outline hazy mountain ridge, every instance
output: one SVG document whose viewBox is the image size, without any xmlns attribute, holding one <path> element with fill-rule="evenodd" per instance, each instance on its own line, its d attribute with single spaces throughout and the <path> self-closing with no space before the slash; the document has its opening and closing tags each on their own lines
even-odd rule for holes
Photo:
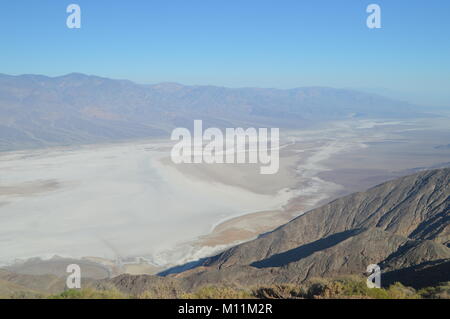
<svg viewBox="0 0 450 319">
<path fill-rule="evenodd" d="M 395 101 L 378 95 L 359 92 L 351 90 L 320 87 L 311 87 L 291 89 L 231 88 L 208 86 L 189 86 L 173 83 L 164 83 L 152 85 L 143 85 L 124 80 L 116 80 L 74 73 L 63 76 L 51 77 L 36 75 L 22 75 L 18 76 L 0 75 L 0 150 L 55 145 L 109 141 L 158 136 L 167 138 L 174 127 L 191 127 L 194 119 L 202 119 L 206 125 L 222 128 L 240 126 L 269 126 L 297 128 L 309 125 L 311 120 L 316 122 L 354 117 L 387 117 L 391 118 L 416 116 L 423 111 L 419 107 L 403 102 Z"/>
</svg>

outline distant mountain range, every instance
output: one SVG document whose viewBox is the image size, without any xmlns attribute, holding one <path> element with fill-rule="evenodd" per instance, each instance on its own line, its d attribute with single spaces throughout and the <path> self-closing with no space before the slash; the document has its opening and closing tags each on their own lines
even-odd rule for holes
<svg viewBox="0 0 450 319">
<path fill-rule="evenodd" d="M 56 145 L 75 144 L 149 137 L 168 137 L 174 127 L 191 127 L 194 119 L 202 119 L 206 125 L 220 128 L 241 126 L 301 128 L 316 122 L 342 119 L 354 117 L 361 118 L 406 118 L 420 115 L 423 110 L 416 106 L 377 95 L 350 90 L 319 87 L 310 87 L 284 90 L 255 88 L 229 88 L 210 86 L 186 86 L 174 83 L 164 83 L 153 85 L 141 85 L 125 80 L 117 80 L 75 73 L 57 77 L 50 77 L 39 75 L 22 75 L 18 76 L 0 75 L 0 150 Z"/>
</svg>

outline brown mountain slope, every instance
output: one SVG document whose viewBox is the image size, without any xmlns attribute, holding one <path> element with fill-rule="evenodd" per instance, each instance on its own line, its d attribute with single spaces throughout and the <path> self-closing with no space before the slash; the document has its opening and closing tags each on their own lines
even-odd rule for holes
<svg viewBox="0 0 450 319">
<path fill-rule="evenodd" d="M 440 169 L 418 173 L 379 185 L 365 192 L 357 193 L 339 199 L 305 214 L 269 233 L 249 242 L 233 247 L 214 257 L 209 258 L 198 267 L 182 273 L 166 277 L 121 275 L 115 278 L 91 282 L 95 288 L 109 288 L 113 286 L 126 293 L 137 295 L 149 291 L 156 296 L 177 297 L 180 293 L 189 291 L 205 285 L 225 285 L 241 287 L 287 283 L 301 283 L 316 277 L 334 277 L 344 275 L 362 275 L 369 264 L 378 263 L 382 269 L 382 284 L 386 285 L 398 281 L 412 287 L 424 287 L 450 280 L 450 189 L 449 185 L 450 169 Z M 8 280 L 9 273 L 0 278 L 33 290 L 27 279 L 25 284 L 20 280 Z"/>
<path fill-rule="evenodd" d="M 450 273 L 441 271 L 437 274 L 433 270 L 447 270 L 450 259 L 449 234 L 450 215 L 449 206 L 449 187 L 450 169 L 440 169 L 419 173 L 382 184 L 367 191 L 350 195 L 313 210 L 297 218 L 285 225 L 257 239 L 229 249 L 215 257 L 209 258 L 199 267 L 164 279 L 151 276 L 132 276 L 124 275 L 112 280 L 113 285 L 128 293 L 140 293 L 148 289 L 153 291 L 162 283 L 171 289 L 176 285 L 180 290 L 189 291 L 205 285 L 229 285 L 237 287 L 247 287 L 285 283 L 300 283 L 319 277 L 334 277 L 344 275 L 363 275 L 369 264 L 380 264 L 386 277 L 384 283 L 389 284 L 395 281 L 403 281 L 412 286 L 424 286 L 450 280 Z"/>
<path fill-rule="evenodd" d="M 50 275 L 30 275 L 14 273 L 6 270 L 0 269 L 0 298 L 5 298 L 17 296 L 33 297 L 34 296 L 43 295 L 60 292 L 65 288 L 65 279 Z"/>
<path fill-rule="evenodd" d="M 379 185 L 365 192 L 357 193 L 341 198 L 319 208 L 313 210 L 297 218 L 285 225 L 255 240 L 236 246 L 206 261 L 203 266 L 219 268 L 229 267 L 235 265 L 249 265 L 255 262 L 265 260 L 271 257 L 340 233 L 362 229 L 374 228 L 405 238 L 402 240 L 431 240 L 436 243 L 450 245 L 450 189 L 449 185 L 450 169 L 441 169 L 419 173 Z M 386 240 L 387 245 L 391 242 Z"/>
<path fill-rule="evenodd" d="M 450 217 L 449 185 L 450 169 L 439 169 L 420 173 L 384 183 L 365 192 L 357 193 L 341 198 L 305 214 L 271 232 L 255 240 L 233 247 L 214 257 L 209 258 L 198 267 L 170 277 L 160 278 L 153 276 L 135 276 L 123 275 L 117 278 L 102 282 L 112 284 L 126 293 L 141 293 L 147 289 L 154 291 L 162 284 L 169 290 L 191 291 L 205 285 L 229 285 L 237 287 L 247 287 L 285 283 L 301 283 L 317 277 L 334 277 L 344 275 L 363 275 L 369 264 L 375 263 L 381 265 L 385 280 L 381 283 L 388 284 L 397 281 L 402 281 L 411 286 L 422 287 L 450 280 L 450 273 L 445 271 L 450 261 L 449 233 Z"/>
</svg>

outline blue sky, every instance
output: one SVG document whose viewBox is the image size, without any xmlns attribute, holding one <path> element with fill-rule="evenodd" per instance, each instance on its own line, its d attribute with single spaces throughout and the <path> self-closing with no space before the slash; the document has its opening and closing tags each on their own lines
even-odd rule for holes
<svg viewBox="0 0 450 319">
<path fill-rule="evenodd" d="M 0 73 L 13 74 L 33 73 L 53 76 L 74 72 L 78 72 L 116 78 L 126 78 L 140 83 L 175 82 L 186 84 L 208 84 L 235 87 L 249 86 L 287 88 L 306 86 L 324 86 L 371 89 L 421 103 L 450 106 L 450 0 L 373 0 L 369 1 L 353 0 L 180 0 L 57 0 L 11 0 L 0 3 Z M 371 3 L 380 4 L 382 11 L 382 29 L 371 30 L 366 27 L 366 6 Z M 66 24 L 66 8 L 71 2 L 81 6 L 82 29 L 67 29 Z"/>
</svg>

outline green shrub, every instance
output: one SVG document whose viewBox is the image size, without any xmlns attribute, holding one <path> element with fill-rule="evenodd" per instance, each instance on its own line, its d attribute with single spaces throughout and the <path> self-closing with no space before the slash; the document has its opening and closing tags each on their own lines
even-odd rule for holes
<svg viewBox="0 0 450 319">
<path fill-rule="evenodd" d="M 184 294 L 180 297 L 183 299 L 245 299 L 254 298 L 252 294 L 248 290 L 235 289 L 227 287 L 204 286 L 193 293 Z"/>
<path fill-rule="evenodd" d="M 419 290 L 418 293 L 422 298 L 433 299 L 450 299 L 450 282 L 448 282 L 440 285 L 436 287 L 429 287 Z"/>
<path fill-rule="evenodd" d="M 253 290 L 253 294 L 256 298 L 267 299 L 287 299 L 300 298 L 304 298 L 307 293 L 306 293 L 302 287 L 291 284 L 284 284 L 282 285 L 276 285 L 264 287 L 260 287 Z"/>
<path fill-rule="evenodd" d="M 410 287 L 407 287 L 398 282 L 396 282 L 387 289 L 388 294 L 390 299 L 416 299 L 420 298 L 420 294 L 419 296 L 414 289 Z"/>
<path fill-rule="evenodd" d="M 115 289 L 107 290 L 97 290 L 89 288 L 84 289 L 72 289 L 66 290 L 59 294 L 50 296 L 49 298 L 58 299 L 124 299 L 129 298 L 128 296 Z"/>
</svg>

